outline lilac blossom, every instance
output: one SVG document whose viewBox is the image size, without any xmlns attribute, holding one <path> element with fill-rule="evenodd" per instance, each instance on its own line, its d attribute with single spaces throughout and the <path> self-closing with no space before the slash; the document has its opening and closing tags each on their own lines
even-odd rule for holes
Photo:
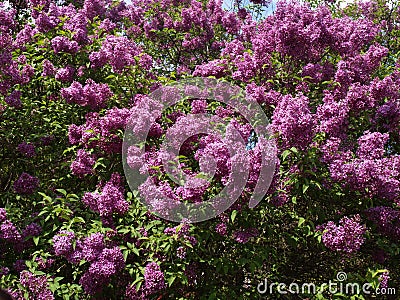
<svg viewBox="0 0 400 300">
<path fill-rule="evenodd" d="M 251 238 L 256 237 L 259 235 L 259 231 L 255 228 L 247 228 L 249 229 L 235 231 L 233 234 L 233 238 L 239 243 L 241 243 L 243 244 L 248 242 Z"/>
<path fill-rule="evenodd" d="M 145 278 L 144 291 L 146 295 L 150 295 L 158 292 L 162 290 L 166 287 L 165 279 L 164 278 L 164 274 L 161 270 L 159 265 L 155 262 L 151 262 L 146 265 L 144 277 Z"/>
<path fill-rule="evenodd" d="M 365 240 L 364 233 L 365 235 L 366 230 L 365 226 L 360 224 L 360 216 L 356 214 L 353 218 L 345 217 L 339 220 L 339 225 L 336 225 L 333 221 L 329 221 L 326 225 L 323 226 L 323 231 L 322 240 L 325 246 L 334 251 L 344 252 L 345 253 L 350 254 L 358 251 Z"/>
<path fill-rule="evenodd" d="M 77 153 L 77 157 L 75 161 L 73 161 L 70 167 L 73 174 L 77 176 L 82 177 L 83 175 L 92 174 L 95 161 L 94 157 L 89 153 L 82 149 L 79 149 Z"/>
<path fill-rule="evenodd" d="M 35 156 L 36 154 L 35 150 L 35 146 L 31 143 L 23 142 L 17 146 L 19 147 L 17 148 L 20 153 L 29 158 L 31 158 Z"/>
<path fill-rule="evenodd" d="M 274 131 L 279 133 L 279 136 L 282 141 L 282 148 L 287 149 L 291 147 L 295 147 L 301 149 L 305 149 L 311 141 L 313 136 L 312 127 L 313 129 L 314 122 L 308 106 L 309 100 L 304 96 L 294 98 L 288 95 L 282 98 L 275 110 L 272 118 L 271 129 Z"/>
<path fill-rule="evenodd" d="M 55 299 L 53 295 L 53 294 L 49 288 L 47 281 L 47 277 L 45 275 L 41 276 L 36 276 L 32 273 L 28 271 L 24 271 L 20 273 L 20 281 L 23 286 L 28 289 L 30 297 L 34 299 L 52 300 Z"/>
<path fill-rule="evenodd" d="M 39 179 L 25 172 L 24 171 L 16 181 L 15 181 L 13 186 L 16 193 L 20 194 L 24 194 L 28 195 L 33 193 L 39 186 Z"/>
<path fill-rule="evenodd" d="M 96 192 L 90 193 L 85 193 L 82 199 L 82 202 L 95 212 L 99 213 L 100 216 L 109 216 L 115 213 L 119 214 L 123 214 L 127 212 L 129 208 L 129 203 L 125 200 L 124 193 L 124 188 L 120 184 L 120 176 L 118 173 L 114 173 L 109 181 L 105 184 L 100 193 Z"/>
<path fill-rule="evenodd" d="M 21 92 L 17 90 L 14 90 L 10 95 L 5 98 L 5 102 L 10 106 L 12 107 L 19 108 L 22 106 L 21 97 Z"/>
</svg>

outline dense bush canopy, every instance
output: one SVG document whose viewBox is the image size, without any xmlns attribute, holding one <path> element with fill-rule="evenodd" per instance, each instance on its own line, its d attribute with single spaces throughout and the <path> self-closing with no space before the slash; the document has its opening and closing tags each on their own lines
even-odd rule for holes
<svg viewBox="0 0 400 300">
<path fill-rule="evenodd" d="M 326 282 L 336 279 L 337 272 L 346 272 L 350 283 L 370 283 L 373 288 L 399 287 L 400 230 L 400 65 L 397 60 L 400 48 L 400 6 L 395 2 L 372 0 L 344 5 L 335 1 L 277 2 L 275 13 L 267 14 L 268 1 L 237 2 L 229 12 L 219 0 L 134 0 L 132 4 L 109 0 L 63 1 L 23 0 L 0 3 L 0 285 L 18 299 L 259 299 L 258 285 L 265 280 L 282 283 Z M 216 194 L 229 180 L 230 171 L 238 156 L 230 157 L 225 138 L 211 135 L 196 135 L 187 140 L 181 150 L 180 160 L 190 178 L 183 186 L 171 185 L 166 181 L 161 162 L 163 153 L 156 150 L 171 124 L 178 135 L 192 125 L 186 114 L 210 113 L 224 119 L 250 144 L 246 149 L 250 164 L 248 183 L 234 205 L 216 218 L 194 224 L 169 222 L 149 212 L 140 200 L 152 195 L 150 184 L 144 184 L 136 191 L 131 191 L 124 176 L 121 151 L 124 130 L 131 115 L 144 116 L 153 110 L 147 95 L 162 85 L 190 77 L 214 77 L 239 86 L 261 107 L 271 122 L 268 127 L 276 142 L 279 159 L 271 186 L 260 204 L 251 210 L 247 205 L 259 176 L 260 158 L 265 148 L 252 129 L 234 109 L 218 102 L 201 99 L 180 102 L 153 121 L 146 145 L 146 154 L 139 157 L 133 147 L 128 154 L 128 165 L 149 169 L 160 190 L 180 201 L 199 202 Z M 211 183 L 194 175 L 200 169 L 211 168 L 209 161 L 216 161 L 217 171 Z M 311 299 L 332 299 L 333 295 L 320 290 L 318 295 L 302 294 Z M 335 295 L 344 299 L 364 299 L 365 295 Z M 270 299 L 288 297 L 273 289 Z"/>
</svg>

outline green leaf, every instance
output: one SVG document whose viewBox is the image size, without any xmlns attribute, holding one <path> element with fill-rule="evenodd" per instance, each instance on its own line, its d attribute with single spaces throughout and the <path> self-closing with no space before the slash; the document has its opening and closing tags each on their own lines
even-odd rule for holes
<svg viewBox="0 0 400 300">
<path fill-rule="evenodd" d="M 168 286 L 171 287 L 176 278 L 176 275 L 172 275 L 174 276 L 169 277 L 167 281 L 168 281 Z"/>
<path fill-rule="evenodd" d="M 134 248 L 131 249 L 132 252 L 138 256 L 140 256 L 139 250 L 138 249 L 134 247 Z"/>
<path fill-rule="evenodd" d="M 55 190 L 65 196 L 67 195 L 67 194 L 66 190 L 62 189 L 57 189 Z"/>
<path fill-rule="evenodd" d="M 290 150 L 285 150 L 284 152 L 283 150 L 282 156 L 282 160 L 285 161 L 287 157 L 291 152 Z"/>
<path fill-rule="evenodd" d="M 36 246 L 37 246 L 39 242 L 39 238 L 40 238 L 38 235 L 37 237 L 33 237 L 33 241 Z"/>
<path fill-rule="evenodd" d="M 233 224 L 234 222 L 234 221 L 237 215 L 238 211 L 237 210 L 233 210 L 231 214 L 231 220 Z"/>
<path fill-rule="evenodd" d="M 290 151 L 296 154 L 298 153 L 298 152 L 297 148 L 293 147 L 292 148 L 291 146 Z"/>
<path fill-rule="evenodd" d="M 125 262 L 127 259 L 129 254 L 129 250 L 125 250 L 123 251 L 123 255 Z"/>
</svg>

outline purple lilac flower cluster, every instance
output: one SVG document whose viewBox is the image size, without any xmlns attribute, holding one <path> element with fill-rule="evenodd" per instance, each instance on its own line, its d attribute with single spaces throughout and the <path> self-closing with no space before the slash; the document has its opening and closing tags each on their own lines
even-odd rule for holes
<svg viewBox="0 0 400 300">
<path fill-rule="evenodd" d="M 28 195 L 34 193 L 39 186 L 39 179 L 36 177 L 29 174 L 25 172 L 24 171 L 16 181 L 15 181 L 13 186 L 16 193 L 23 195 Z"/>
<path fill-rule="evenodd" d="M 74 145 L 79 144 L 83 145 L 86 149 L 94 149 L 99 158 L 105 154 L 103 153 L 120 153 L 122 150 L 122 139 L 117 134 L 118 129 L 124 129 L 131 112 L 130 110 L 125 108 L 121 109 L 117 108 L 112 108 L 103 116 L 101 116 L 97 113 L 93 112 L 86 114 L 86 123 L 78 126 L 74 124 L 70 125 L 68 134 L 70 143 Z M 96 137 L 100 137 L 97 140 Z"/>
<path fill-rule="evenodd" d="M 99 233 L 95 233 L 85 238 L 76 239 L 74 232 L 64 231 L 60 231 L 53 239 L 53 247 L 55 255 L 63 257 L 73 264 L 78 264 L 83 260 L 90 263 L 90 266 L 80 279 L 80 283 L 88 294 L 94 295 L 102 289 L 109 281 L 112 276 L 118 273 L 124 268 L 125 264 L 121 249 L 118 247 L 106 247 L 106 243 L 103 234 Z"/>
<path fill-rule="evenodd" d="M 9 220 L 6 220 L 1 223 L 0 228 L 0 239 L 1 239 L 5 240 L 11 244 L 15 244 L 20 242 L 22 237 L 20 233 L 14 224 Z"/>
<path fill-rule="evenodd" d="M 73 174 L 79 177 L 81 177 L 88 174 L 92 174 L 93 172 L 93 167 L 95 163 L 95 158 L 89 153 L 82 149 L 79 149 L 77 153 L 77 157 L 76 157 L 75 161 L 72 162 L 70 168 Z"/>
<path fill-rule="evenodd" d="M 384 289 L 388 288 L 388 283 L 390 278 L 389 273 L 389 271 L 384 272 L 381 276 L 380 274 L 379 281 L 380 285 L 378 286 L 382 289 Z"/>
<path fill-rule="evenodd" d="M 36 276 L 30 272 L 28 271 L 22 271 L 20 274 L 20 282 L 27 290 L 31 299 L 36 299 L 51 300 L 55 299 L 52 292 L 49 288 L 47 280 L 47 278 L 45 275 L 41 276 Z"/>
<path fill-rule="evenodd" d="M 379 232 L 395 240 L 400 238 L 400 211 L 389 207 L 380 206 L 374 207 L 369 209 L 365 211 L 365 214 L 369 220 L 373 222 L 377 227 Z"/>
<path fill-rule="evenodd" d="M 136 65 L 136 59 L 142 52 L 141 48 L 127 38 L 110 35 L 104 40 L 101 49 L 97 52 L 92 52 L 89 57 L 93 68 L 97 68 L 102 67 L 107 64 L 110 64 L 115 72 L 120 73 L 127 67 Z M 142 54 L 147 56 L 148 58 L 147 54 Z"/>
<path fill-rule="evenodd" d="M 400 185 L 399 177 L 400 157 L 396 156 L 391 156 L 378 159 L 364 158 L 356 158 L 349 161 L 345 161 L 338 159 L 333 161 L 329 166 L 332 179 L 336 181 L 341 182 L 345 185 L 370 197 L 380 197 L 396 203 L 400 201 L 399 197 Z M 372 153 L 383 152 L 378 149 L 374 149 Z"/>
<path fill-rule="evenodd" d="M 288 95 L 283 97 L 277 106 L 272 117 L 271 129 L 276 132 L 278 132 L 282 140 L 282 148 L 287 149 L 293 147 L 300 149 L 305 149 L 311 142 L 313 135 L 313 119 L 308 106 L 309 101 L 305 96 L 294 98 Z"/>
<path fill-rule="evenodd" d="M 73 242 L 75 238 L 75 234 L 73 232 L 65 231 L 60 231 L 58 234 L 53 237 L 53 247 L 54 251 L 57 256 L 71 257 L 74 251 L 73 246 Z"/>
<path fill-rule="evenodd" d="M 138 291 L 135 285 L 128 285 L 125 291 L 125 295 L 126 299 L 135 300 L 145 299 L 149 299 L 153 294 L 158 293 L 163 290 L 167 287 L 164 274 L 161 269 L 159 265 L 155 262 L 151 262 L 146 265 L 144 272 L 144 283 Z"/>
<path fill-rule="evenodd" d="M 36 154 L 35 150 L 35 146 L 31 143 L 24 142 L 20 144 L 19 144 L 17 148 L 20 153 L 29 158 L 31 158 L 35 156 Z"/>
<path fill-rule="evenodd" d="M 85 193 L 81 201 L 86 205 L 92 210 L 96 212 L 101 216 L 106 217 L 112 216 L 113 213 L 119 214 L 123 214 L 127 212 L 129 208 L 129 203 L 125 200 L 124 193 L 124 188 L 122 184 L 122 177 L 117 173 L 113 173 L 110 180 L 105 184 L 100 193 L 96 192 L 90 193 Z"/>
<path fill-rule="evenodd" d="M 92 79 L 88 79 L 84 87 L 78 82 L 74 81 L 69 88 L 61 88 L 61 94 L 64 99 L 69 103 L 75 103 L 82 106 L 88 106 L 94 110 L 98 110 L 105 107 L 109 98 L 113 95 L 110 89 L 107 84 L 99 84 L 95 83 Z"/>
<path fill-rule="evenodd" d="M 63 82 L 69 82 L 73 81 L 74 73 L 75 75 L 76 70 L 73 66 L 69 65 L 65 66 L 67 67 L 60 68 L 56 71 L 55 78 L 60 81 Z"/>
<path fill-rule="evenodd" d="M 0 266 L 0 278 L 1 280 L 2 276 L 9 274 L 9 270 L 10 271 L 8 267 L 6 267 Z"/>
<path fill-rule="evenodd" d="M 365 240 L 364 233 L 365 235 L 366 230 L 365 226 L 360 224 L 360 216 L 356 214 L 353 218 L 345 217 L 339 220 L 339 225 L 337 225 L 332 221 L 330 221 L 326 224 L 319 227 L 319 230 L 323 230 L 322 240 L 325 246 L 332 250 L 337 251 L 343 252 L 349 254 L 353 253 L 359 250 L 359 249 Z"/>
<path fill-rule="evenodd" d="M 50 61 L 46 59 L 46 60 L 43 61 L 42 66 L 43 69 L 42 76 L 47 77 L 47 76 L 51 76 L 55 75 L 56 71 L 54 66 L 51 61 Z"/>
<path fill-rule="evenodd" d="M 17 90 L 14 90 L 10 95 L 5 98 L 5 102 L 10 106 L 12 107 L 19 108 L 22 106 L 21 97 L 21 92 Z"/>
<path fill-rule="evenodd" d="M 39 236 L 42 232 L 41 226 L 34 222 L 28 224 L 21 232 L 13 222 L 7 218 L 6 210 L 4 208 L 0 208 L 0 243 L 2 239 L 5 243 L 6 241 L 7 248 L 13 249 L 16 251 L 22 251 L 29 248 L 33 245 L 32 238 Z"/>
<path fill-rule="evenodd" d="M 121 251 L 119 247 L 115 247 L 113 248 L 106 248 L 102 250 L 100 254 L 96 257 L 94 262 L 92 262 L 88 270 L 84 273 L 79 282 L 82 286 L 86 293 L 93 295 L 100 291 L 104 286 L 108 284 L 110 277 L 116 274 L 122 270 L 125 266 L 125 262 Z"/>
<path fill-rule="evenodd" d="M 241 230 L 234 232 L 233 237 L 238 243 L 246 244 L 251 238 L 256 237 L 259 235 L 259 231 L 255 228 L 249 228 L 245 230 Z"/>
<path fill-rule="evenodd" d="M 144 288 L 144 292 L 146 295 L 150 295 L 158 292 L 166 287 L 165 279 L 164 278 L 164 274 L 161 270 L 159 265 L 154 262 L 150 262 L 152 263 L 147 264 L 145 268 L 145 272 L 144 276 L 145 282 Z"/>
<path fill-rule="evenodd" d="M 57 55 L 60 52 L 64 52 L 74 54 L 77 52 L 78 52 L 79 48 L 78 44 L 76 41 L 72 41 L 70 40 L 66 37 L 56 36 L 58 37 L 53 38 L 51 42 L 54 51 Z"/>
</svg>

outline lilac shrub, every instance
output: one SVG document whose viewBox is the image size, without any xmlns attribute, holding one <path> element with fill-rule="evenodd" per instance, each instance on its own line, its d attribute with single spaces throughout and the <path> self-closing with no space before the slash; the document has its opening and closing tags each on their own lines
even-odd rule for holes
<svg viewBox="0 0 400 300">
<path fill-rule="evenodd" d="M 271 282 L 315 282 L 335 278 L 338 271 L 345 271 L 355 282 L 377 284 L 386 288 L 399 286 L 398 241 L 400 234 L 400 125 L 399 4 L 373 0 L 342 6 L 334 1 L 279 1 L 273 14 L 263 13 L 272 7 L 269 1 L 235 2 L 231 11 L 219 0 L 135 0 L 128 3 L 117 0 L 91 0 L 69 1 L 29 0 L 0 4 L 0 286 L 9 290 L 15 299 L 258 299 L 257 285 L 266 278 Z M 182 100 L 164 110 L 161 104 L 146 95 L 178 79 L 210 77 L 226 81 L 243 89 L 248 101 L 259 106 L 270 121 L 267 129 L 277 146 L 278 160 L 269 190 L 257 206 L 250 210 L 249 202 L 261 178 L 262 156 L 271 150 L 267 139 L 257 135 L 240 110 L 213 99 L 197 88 L 187 88 L 197 97 Z M 194 224 L 184 220 L 179 224 L 165 220 L 159 216 L 180 203 L 200 204 L 212 198 L 231 182 L 233 170 L 242 173 L 247 166 L 249 173 L 232 206 L 213 219 Z M 142 138 L 148 129 L 144 144 L 127 147 L 126 163 L 133 171 L 150 176 L 135 190 L 129 187 L 122 160 L 124 131 L 129 130 Z M 217 132 L 197 134 L 197 130 L 205 127 L 201 115 L 208 116 L 223 129 Z M 180 97 L 174 88 L 168 88 L 162 96 L 163 102 L 176 100 Z M 177 157 L 162 146 L 165 139 L 180 150 Z M 170 178 L 178 168 L 186 178 L 183 184 Z M 170 202 L 160 201 L 160 195 L 168 195 Z M 320 299 L 337 297 L 323 292 Z M 152 205 L 149 212 L 143 204 L 143 200 Z M 281 295 L 274 290 L 272 299 Z M 238 147 L 242 139 L 246 146 Z"/>
</svg>

